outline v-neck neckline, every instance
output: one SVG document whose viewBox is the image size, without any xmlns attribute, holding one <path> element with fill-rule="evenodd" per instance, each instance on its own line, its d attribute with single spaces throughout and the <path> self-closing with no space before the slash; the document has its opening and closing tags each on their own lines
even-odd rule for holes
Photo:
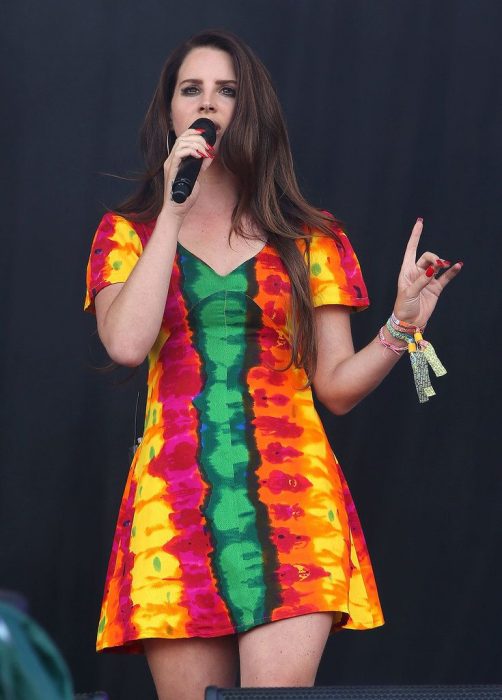
<svg viewBox="0 0 502 700">
<path fill-rule="evenodd" d="M 211 265 L 197 255 L 191 251 L 178 241 L 177 242 L 177 247 L 182 249 L 186 253 L 198 261 L 206 267 L 216 276 L 222 279 L 224 279 L 230 276 L 239 270 L 244 266 L 250 262 L 256 259 L 264 250 L 269 244 L 267 240 L 262 247 L 253 255 L 246 259 L 241 263 L 237 266 L 225 274 L 221 274 L 216 271 Z"/>
</svg>

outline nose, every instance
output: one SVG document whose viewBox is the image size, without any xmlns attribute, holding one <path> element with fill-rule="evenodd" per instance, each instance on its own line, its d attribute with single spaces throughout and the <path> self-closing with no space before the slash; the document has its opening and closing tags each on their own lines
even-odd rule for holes
<svg viewBox="0 0 502 700">
<path fill-rule="evenodd" d="M 206 113 L 210 113 L 215 111 L 214 107 L 210 102 L 206 100 L 201 105 L 199 109 L 200 112 Z"/>
</svg>

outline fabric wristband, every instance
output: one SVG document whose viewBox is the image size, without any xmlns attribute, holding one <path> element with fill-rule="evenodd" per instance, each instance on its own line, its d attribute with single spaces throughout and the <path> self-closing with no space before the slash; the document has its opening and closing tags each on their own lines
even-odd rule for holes
<svg viewBox="0 0 502 700">
<path fill-rule="evenodd" d="M 429 364 L 437 378 L 446 374 L 446 370 L 440 361 L 431 343 L 424 340 L 421 331 L 418 327 L 412 327 L 417 329 L 413 334 L 409 333 L 404 333 L 398 330 L 392 325 L 392 317 L 386 322 L 386 327 L 391 336 L 400 340 L 406 341 L 413 373 L 416 389 L 420 403 L 428 401 L 435 393 L 430 380 L 428 367 Z"/>
</svg>

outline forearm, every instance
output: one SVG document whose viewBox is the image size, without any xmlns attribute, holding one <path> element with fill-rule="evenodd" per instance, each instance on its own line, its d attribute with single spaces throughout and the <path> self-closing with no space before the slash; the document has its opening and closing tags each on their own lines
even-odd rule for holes
<svg viewBox="0 0 502 700">
<path fill-rule="evenodd" d="M 360 350 L 338 363 L 329 376 L 322 391 L 317 390 L 318 399 L 332 412 L 339 416 L 348 412 L 379 385 L 399 360 L 403 353 L 398 354 L 382 344 L 377 335 L 370 343 Z M 385 327 L 383 331 L 385 341 L 397 347 L 405 347 L 405 343 L 391 337 Z"/>
<path fill-rule="evenodd" d="M 165 216 L 161 213 L 147 245 L 129 277 L 113 300 L 98 326 L 99 334 L 111 358 L 121 364 L 133 366 L 139 365 L 147 355 L 156 339 L 161 326 L 176 250 L 177 237 L 181 224 L 177 218 Z"/>
</svg>

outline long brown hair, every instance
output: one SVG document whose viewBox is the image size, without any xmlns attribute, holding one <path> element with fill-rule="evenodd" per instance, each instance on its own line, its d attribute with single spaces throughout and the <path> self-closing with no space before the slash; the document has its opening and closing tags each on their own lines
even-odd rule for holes
<svg viewBox="0 0 502 700">
<path fill-rule="evenodd" d="M 294 172 L 292 154 L 282 111 L 267 69 L 247 45 L 233 34 L 220 30 L 207 30 L 191 37 L 171 53 L 164 66 L 141 130 L 141 146 L 146 166 L 139 190 L 114 210 L 134 221 L 145 221 L 157 218 L 163 205 L 164 189 L 164 162 L 167 156 L 166 142 L 176 137 L 169 129 L 170 107 L 180 66 L 189 52 L 196 47 L 210 47 L 222 50 L 232 57 L 237 80 L 237 94 L 233 118 L 221 139 L 218 154 L 221 163 L 237 178 L 239 200 L 232 213 L 231 228 L 236 234 L 246 237 L 243 222 L 245 216 L 267 233 L 269 243 L 276 248 L 289 275 L 292 293 L 291 310 L 291 364 L 304 368 L 310 385 L 316 370 L 317 350 L 313 305 L 309 279 L 309 240 L 314 230 L 335 238 L 333 219 L 307 203 L 300 192 Z M 300 238 L 306 240 L 306 256 L 302 255 L 295 241 Z"/>
</svg>

